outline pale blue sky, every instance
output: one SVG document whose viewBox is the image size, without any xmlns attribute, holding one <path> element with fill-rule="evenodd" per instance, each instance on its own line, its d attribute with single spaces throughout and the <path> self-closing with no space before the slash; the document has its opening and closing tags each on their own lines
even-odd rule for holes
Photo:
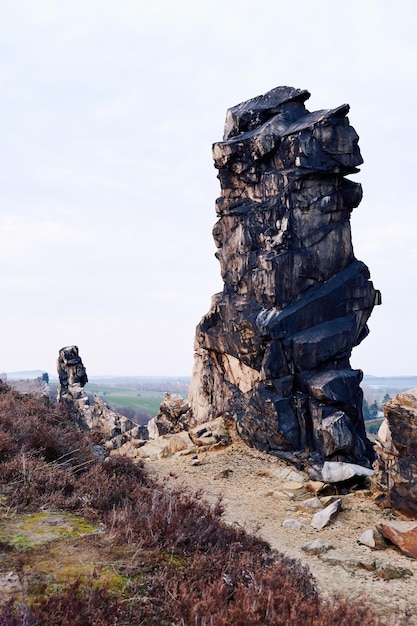
<svg viewBox="0 0 417 626">
<path fill-rule="evenodd" d="M 0 0 L 0 261 L 1 325 L 0 372 L 37 368 L 54 372 L 57 352 L 64 345 L 76 343 L 89 374 L 188 375 L 192 369 L 194 327 L 209 308 L 211 296 L 222 287 L 211 230 L 216 220 L 214 203 L 220 190 L 211 158 L 211 143 L 221 139 L 226 108 L 283 84 L 310 90 L 309 110 L 335 107 L 346 102 L 351 105 L 350 120 L 360 136 L 360 146 L 365 162 L 355 179 L 363 184 L 364 199 L 351 218 L 356 256 L 368 264 L 375 286 L 382 291 L 383 305 L 374 311 L 370 324 L 371 334 L 353 354 L 352 365 L 374 375 L 417 374 L 417 294 L 417 214 L 414 197 L 416 126 L 414 119 L 417 80 L 416 3 L 412 0 L 289 1 L 275 0 L 176 0 L 81 0 Z"/>
</svg>

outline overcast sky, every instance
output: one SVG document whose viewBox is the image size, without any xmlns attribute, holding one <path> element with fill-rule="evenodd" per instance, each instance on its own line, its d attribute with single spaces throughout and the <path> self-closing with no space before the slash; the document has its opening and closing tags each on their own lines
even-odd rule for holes
<svg viewBox="0 0 417 626">
<path fill-rule="evenodd" d="M 313 95 L 306 104 L 310 111 L 350 103 L 349 119 L 359 135 L 364 164 L 354 179 L 364 186 L 364 199 L 351 218 L 356 257 L 368 264 L 375 287 L 382 291 L 383 306 L 376 308 L 369 323 L 371 334 L 353 354 L 352 365 L 374 375 L 417 375 L 417 209 L 414 190 L 416 171 L 417 3 L 413 0 L 297 0 L 176 0 L 0 0 L 0 329 L 0 372 L 39 368 L 54 373 L 59 348 L 76 343 L 89 374 L 147 375 L 189 375 L 192 370 L 194 327 L 210 307 L 211 296 L 223 288 L 211 231 L 216 219 L 214 203 L 220 192 L 211 155 L 211 144 L 221 138 L 227 108 L 283 84 L 308 89 Z"/>
</svg>

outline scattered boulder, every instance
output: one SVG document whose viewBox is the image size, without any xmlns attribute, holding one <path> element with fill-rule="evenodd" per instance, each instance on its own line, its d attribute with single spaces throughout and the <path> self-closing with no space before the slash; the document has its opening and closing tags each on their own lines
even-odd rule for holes
<svg viewBox="0 0 417 626">
<path fill-rule="evenodd" d="M 301 503 L 303 507 L 308 509 L 311 510 L 320 510 L 324 508 L 324 506 L 319 497 L 314 497 L 302 501 Z"/>
<path fill-rule="evenodd" d="M 290 530 L 299 530 L 303 528 L 303 525 L 301 521 L 297 519 L 287 519 L 282 522 L 282 526 Z"/>
<path fill-rule="evenodd" d="M 339 499 L 336 495 L 332 494 L 331 495 L 323 496 L 320 497 L 320 500 L 325 507 L 333 503 L 338 499 Z"/>
<path fill-rule="evenodd" d="M 282 482 L 281 488 L 282 492 L 288 495 L 292 499 L 299 499 L 306 495 L 307 491 L 303 482 L 296 481 L 290 480 L 286 480 Z"/>
<path fill-rule="evenodd" d="M 316 513 L 313 517 L 311 522 L 311 526 L 317 530 L 321 530 L 331 522 L 337 515 L 341 508 L 342 499 L 338 499 L 332 503 L 322 510 Z"/>
<path fill-rule="evenodd" d="M 387 548 L 389 544 L 385 538 L 375 529 L 368 529 L 363 532 L 358 540 L 358 543 L 366 546 L 376 550 L 383 550 Z"/>
<path fill-rule="evenodd" d="M 377 456 L 374 466 L 375 474 L 372 483 L 376 496 L 377 503 L 383 507 L 391 506 L 395 510 L 406 516 L 413 518 L 417 518 L 417 388 L 399 394 L 393 399 L 384 404 L 384 412 L 385 418 L 381 425 L 376 438 L 375 449 Z"/>
<path fill-rule="evenodd" d="M 227 478 L 233 473 L 233 470 L 229 468 L 227 468 L 223 470 L 214 475 L 214 480 L 218 480 L 222 479 Z"/>
<path fill-rule="evenodd" d="M 377 529 L 381 535 L 397 546 L 403 553 L 412 558 L 417 558 L 417 522 L 405 521 L 394 521 L 392 522 L 384 522 L 377 525 Z"/>
<path fill-rule="evenodd" d="M 326 553 L 330 550 L 334 549 L 334 547 L 331 543 L 324 541 L 320 539 L 316 539 L 309 542 L 302 547 L 303 551 L 310 555 L 318 555 Z"/>
<path fill-rule="evenodd" d="M 200 446 L 223 446 L 231 444 L 231 438 L 226 428 L 223 418 L 219 417 L 219 418 L 199 425 L 193 428 L 190 428 L 188 432 L 195 445 Z"/>
<path fill-rule="evenodd" d="M 347 481 L 357 477 L 363 478 L 364 477 L 369 477 L 373 475 L 373 470 L 353 463 L 335 462 L 326 461 L 323 465 L 322 474 L 323 481 L 327 483 L 339 483 Z"/>
<path fill-rule="evenodd" d="M 180 432 L 168 435 L 163 435 L 157 438 L 148 441 L 133 452 L 131 449 L 131 455 L 140 458 L 147 458 L 149 459 L 166 457 L 193 447 L 193 443 L 185 430 Z M 122 447 L 118 452 L 123 454 L 124 452 Z"/>
<path fill-rule="evenodd" d="M 349 361 L 352 348 L 360 343 L 368 334 L 367 321 L 380 296 L 370 280 L 368 268 L 355 258 L 351 241 L 350 214 L 362 198 L 361 185 L 346 178 L 362 163 L 357 134 L 346 117 L 350 107 L 346 104 L 333 109 L 308 112 L 304 103 L 310 96 L 309 91 L 288 87 L 278 87 L 269 92 L 228 109 L 223 140 L 213 144 L 213 157 L 221 187 L 221 197 L 215 202 L 218 219 L 213 231 L 224 287 L 222 292 L 213 296 L 211 308 L 196 327 L 195 358 L 189 396 L 190 409 L 185 418 L 189 425 L 204 423 L 220 416 L 234 420 L 239 434 L 250 445 L 279 456 L 301 450 L 317 453 L 320 458 L 355 463 L 369 467 L 374 459 L 374 451 L 366 436 L 362 412 L 361 371 L 351 369 Z"/>
<path fill-rule="evenodd" d="M 306 482 L 306 487 L 311 493 L 318 494 L 322 492 L 325 487 L 326 483 L 325 483 L 321 481 L 311 481 L 313 480 Z"/>
<path fill-rule="evenodd" d="M 296 471 L 291 468 L 286 468 L 282 469 L 273 470 L 272 475 L 277 478 L 287 481 L 291 481 L 301 483 L 305 483 L 305 476 L 300 472 Z"/>
</svg>

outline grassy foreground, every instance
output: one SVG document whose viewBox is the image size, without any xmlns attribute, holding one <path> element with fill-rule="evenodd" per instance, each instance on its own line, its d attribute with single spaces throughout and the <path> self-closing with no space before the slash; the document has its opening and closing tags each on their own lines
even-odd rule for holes
<svg viewBox="0 0 417 626">
<path fill-rule="evenodd" d="M 211 626 L 300 625 L 309 626 L 381 626 L 387 622 L 378 617 L 361 599 L 354 602 L 336 598 L 325 600 L 319 595 L 310 572 L 298 562 L 273 552 L 266 543 L 222 522 L 222 504 L 208 505 L 200 494 L 192 494 L 181 489 L 172 489 L 148 476 L 142 464 L 123 457 L 111 457 L 101 461 L 97 453 L 99 433 L 83 434 L 75 428 L 70 416 L 44 398 L 22 396 L 2 385 L 0 389 L 0 482 L 2 497 L 0 524 L 0 547 L 2 554 L 0 569 L 0 626 L 107 626 L 112 625 Z"/>
</svg>

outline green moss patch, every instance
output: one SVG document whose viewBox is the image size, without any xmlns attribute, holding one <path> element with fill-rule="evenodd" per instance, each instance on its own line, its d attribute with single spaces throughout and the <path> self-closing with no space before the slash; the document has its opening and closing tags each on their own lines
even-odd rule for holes
<svg viewBox="0 0 417 626">
<path fill-rule="evenodd" d="M 11 539 L 11 543 L 17 547 L 30 547 L 66 537 L 79 537 L 100 532 L 98 527 L 82 517 L 67 513 L 38 512 L 26 515 L 17 515 L 9 521 L 8 525 L 14 527 L 14 532 Z"/>
</svg>

